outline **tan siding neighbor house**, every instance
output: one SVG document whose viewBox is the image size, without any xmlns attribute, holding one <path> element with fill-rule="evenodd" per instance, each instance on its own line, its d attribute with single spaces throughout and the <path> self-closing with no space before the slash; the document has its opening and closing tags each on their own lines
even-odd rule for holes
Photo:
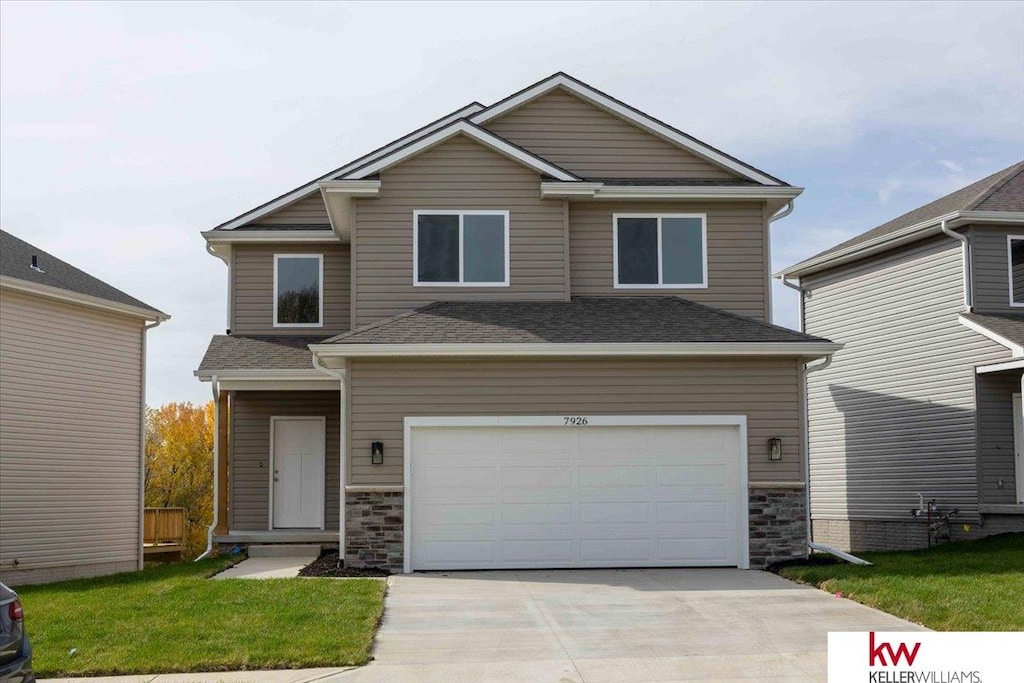
<svg viewBox="0 0 1024 683">
<path fill-rule="evenodd" d="M 807 554 L 805 458 L 802 445 L 803 368 L 841 345 L 769 324 L 768 227 L 801 191 L 560 72 L 490 106 L 474 104 L 203 234 L 211 251 L 227 263 L 231 285 L 229 334 L 214 337 L 195 374 L 214 385 L 220 419 L 216 545 L 307 544 L 338 548 L 348 566 L 396 570 L 589 567 L 698 566 L 758 567 Z"/>
<path fill-rule="evenodd" d="M 0 284 L 0 581 L 15 585 L 141 569 L 142 556 L 142 413 L 144 405 L 144 360 L 147 325 L 168 317 L 7 233 L 2 233 Z"/>
</svg>

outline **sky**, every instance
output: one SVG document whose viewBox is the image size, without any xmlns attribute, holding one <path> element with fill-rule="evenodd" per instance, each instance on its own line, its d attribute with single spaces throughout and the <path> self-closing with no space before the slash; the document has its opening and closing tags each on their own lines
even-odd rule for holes
<svg viewBox="0 0 1024 683">
<path fill-rule="evenodd" d="M 792 214 L 772 227 L 772 269 L 788 265 L 1024 158 L 1024 2 L 910 3 L 409 3 L 22 3 L 0 2 L 0 226 L 173 316 L 149 335 L 148 404 L 208 400 L 211 390 L 192 376 L 211 337 L 225 328 L 226 267 L 206 253 L 199 233 L 472 101 L 491 103 L 558 70 L 565 72 L 805 190 Z M 795 292 L 774 284 L 775 322 L 792 327 L 797 324 Z"/>
</svg>

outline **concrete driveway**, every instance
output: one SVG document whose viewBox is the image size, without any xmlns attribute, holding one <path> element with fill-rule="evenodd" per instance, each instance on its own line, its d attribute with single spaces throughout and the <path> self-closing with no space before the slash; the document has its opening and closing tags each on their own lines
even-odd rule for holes
<svg viewBox="0 0 1024 683">
<path fill-rule="evenodd" d="M 720 569 L 656 569 L 648 570 L 586 570 L 422 573 L 392 577 L 384 620 L 377 639 L 374 663 L 330 678 L 340 683 L 369 682 L 536 682 L 709 681 L 742 680 L 799 682 L 826 680 L 826 634 L 830 631 L 879 630 L 926 630 L 918 625 L 764 572 Z"/>
</svg>

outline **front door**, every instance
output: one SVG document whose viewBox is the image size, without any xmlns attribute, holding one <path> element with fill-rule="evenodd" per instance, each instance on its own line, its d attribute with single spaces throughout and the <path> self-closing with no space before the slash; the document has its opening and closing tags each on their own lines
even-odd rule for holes
<svg viewBox="0 0 1024 683">
<path fill-rule="evenodd" d="M 1022 394 L 1013 394 L 1014 426 L 1015 471 L 1017 498 L 1018 502 L 1024 503 L 1024 407 L 1022 407 Z"/>
<path fill-rule="evenodd" d="M 324 528 L 324 503 L 325 419 L 321 417 L 272 417 L 271 422 L 271 528 Z"/>
</svg>

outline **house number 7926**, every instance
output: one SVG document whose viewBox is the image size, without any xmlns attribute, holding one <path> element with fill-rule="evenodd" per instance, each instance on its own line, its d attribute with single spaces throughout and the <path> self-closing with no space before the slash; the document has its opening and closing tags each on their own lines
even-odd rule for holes
<svg viewBox="0 0 1024 683">
<path fill-rule="evenodd" d="M 567 426 L 588 426 L 588 417 L 575 416 L 573 417 L 564 417 L 564 424 Z"/>
</svg>

